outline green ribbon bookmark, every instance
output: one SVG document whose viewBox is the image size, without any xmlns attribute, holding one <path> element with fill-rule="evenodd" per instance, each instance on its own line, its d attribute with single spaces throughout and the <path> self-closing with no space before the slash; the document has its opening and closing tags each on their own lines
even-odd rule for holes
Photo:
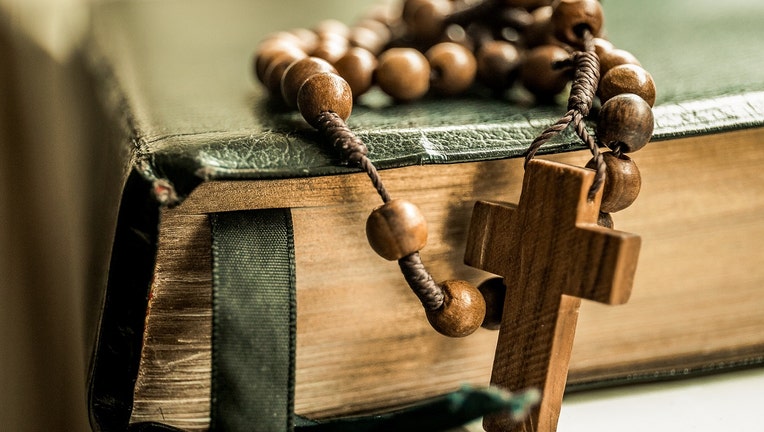
<svg viewBox="0 0 764 432">
<path fill-rule="evenodd" d="M 296 303 L 295 296 L 294 247 L 291 214 L 288 209 L 259 210 L 221 213 L 211 215 L 213 267 L 212 403 L 211 408 L 211 430 L 231 432 L 280 432 L 293 430 L 293 404 Z"/>
</svg>

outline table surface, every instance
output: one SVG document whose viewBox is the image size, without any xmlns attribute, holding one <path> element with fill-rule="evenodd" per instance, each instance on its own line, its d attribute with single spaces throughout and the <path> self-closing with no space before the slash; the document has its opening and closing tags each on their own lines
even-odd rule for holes
<svg viewBox="0 0 764 432">
<path fill-rule="evenodd" d="M 693 432 L 729 431 L 742 432 L 764 431 L 764 426 L 760 412 L 764 398 L 764 367 L 683 380 L 622 387 L 573 394 L 565 396 L 557 432 L 662 432 L 666 431 Z M 477 422 L 468 428 L 470 432 L 483 430 Z"/>
</svg>

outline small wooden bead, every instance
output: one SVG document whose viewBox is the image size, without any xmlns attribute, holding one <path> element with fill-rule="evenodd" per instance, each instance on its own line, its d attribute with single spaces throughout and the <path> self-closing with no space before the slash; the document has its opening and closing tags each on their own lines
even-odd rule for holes
<svg viewBox="0 0 764 432">
<path fill-rule="evenodd" d="M 383 91 L 392 97 L 400 101 L 411 101 L 422 97 L 429 90 L 430 68 L 426 58 L 417 50 L 410 48 L 392 48 L 382 53 L 378 60 L 379 64 L 376 73 L 376 82 Z"/>
<path fill-rule="evenodd" d="M 611 51 L 615 48 L 613 44 L 609 41 L 605 39 L 601 38 L 594 38 L 593 41 L 595 49 L 595 53 L 600 57 L 605 53 Z"/>
<path fill-rule="evenodd" d="M 600 211 L 606 213 L 611 213 L 620 211 L 628 207 L 636 200 L 641 188 L 641 175 L 635 163 L 627 155 L 621 155 L 617 156 L 611 152 L 606 152 L 602 154 L 606 167 L 606 179 L 603 188 L 603 192 Z M 596 162 L 593 158 L 586 166 L 587 168 L 596 169 Z"/>
<path fill-rule="evenodd" d="M 524 28 L 522 32 L 525 46 L 531 48 L 542 45 L 552 44 L 553 40 L 553 26 L 551 20 L 553 9 L 551 6 L 544 6 L 533 10 L 531 13 L 532 20 L 531 24 Z"/>
<path fill-rule="evenodd" d="M 402 15 L 403 20 L 406 24 L 407 31 L 414 39 L 422 41 L 431 41 L 436 39 L 443 33 L 445 20 L 446 16 L 452 11 L 452 2 L 448 0 L 406 0 L 403 6 Z"/>
<path fill-rule="evenodd" d="M 261 43 L 256 51 L 254 58 L 253 67 L 256 76 L 260 82 L 264 83 L 264 74 L 274 59 L 284 54 L 291 54 L 297 57 L 306 53 L 288 38 L 275 37 Z"/>
<path fill-rule="evenodd" d="M 481 326 L 490 330 L 498 330 L 501 324 L 503 313 L 504 304 L 506 296 L 506 287 L 504 283 L 504 279 L 500 277 L 493 277 L 481 283 L 478 288 L 484 299 L 486 306 L 486 310 L 485 317 Z"/>
<path fill-rule="evenodd" d="M 656 88 L 652 76 L 644 69 L 640 66 L 629 64 L 625 64 L 611 68 L 601 80 L 599 88 L 599 92 L 600 99 L 603 103 L 614 96 L 623 93 L 633 93 L 643 98 L 651 107 L 654 105 L 656 96 Z"/>
<path fill-rule="evenodd" d="M 430 63 L 430 67 L 435 76 L 431 83 L 432 88 L 441 94 L 446 95 L 455 95 L 463 92 L 471 86 L 475 78 L 477 67 L 476 59 L 471 52 L 461 45 L 450 42 L 444 42 L 436 45 L 429 49 L 425 54 Z"/>
<path fill-rule="evenodd" d="M 390 2 L 376 2 L 369 7 L 363 15 L 364 19 L 370 19 L 381 23 L 389 27 L 399 24 L 401 16 L 401 10 L 397 7 L 391 7 Z"/>
<path fill-rule="evenodd" d="M 293 108 L 297 106 L 297 95 L 300 88 L 307 78 L 317 73 L 332 72 L 336 73 L 336 69 L 330 64 L 322 59 L 314 57 L 306 57 L 295 62 L 288 66 L 283 75 L 281 86 L 281 92 L 285 102 L 289 106 Z"/>
<path fill-rule="evenodd" d="M 383 205 L 374 209 L 367 220 L 366 227 L 367 238 L 373 250 L 387 260 L 397 260 L 420 250 L 426 245 L 427 237 L 427 225 L 424 217 L 415 205 L 405 200 L 396 199 L 390 201 Z"/>
<path fill-rule="evenodd" d="M 500 3 L 506 6 L 515 7 L 525 8 L 531 10 L 545 6 L 548 6 L 552 4 L 554 0 L 501 0 Z"/>
<path fill-rule="evenodd" d="M 299 41 L 299 45 L 302 50 L 306 53 L 310 54 L 314 50 L 318 43 L 319 38 L 317 34 L 313 31 L 308 29 L 302 28 L 296 28 L 289 31 L 292 34 L 296 36 Z"/>
<path fill-rule="evenodd" d="M 315 49 L 312 53 L 312 56 L 323 59 L 332 64 L 333 64 L 346 53 L 349 47 L 349 43 L 347 39 L 339 34 L 329 33 L 325 33 L 320 35 L 318 43 Z"/>
<path fill-rule="evenodd" d="M 515 80 L 520 64 L 520 55 L 515 45 L 511 43 L 503 41 L 491 41 L 484 44 L 477 54 L 477 76 L 480 82 L 489 87 L 495 90 L 503 90 L 509 88 Z"/>
<path fill-rule="evenodd" d="M 603 104 L 600 110 L 597 126 L 597 137 L 599 141 L 614 150 L 618 149 L 622 152 L 627 153 L 637 151 L 646 145 L 652 137 L 654 125 L 654 118 L 650 105 L 640 97 L 629 93 L 625 93 L 613 97 Z"/>
<path fill-rule="evenodd" d="M 319 22 L 313 29 L 316 34 L 321 38 L 329 34 L 337 35 L 345 39 L 347 39 L 349 35 L 349 27 L 342 22 L 335 19 L 326 19 Z"/>
<path fill-rule="evenodd" d="M 372 53 L 365 49 L 357 47 L 353 47 L 341 58 L 334 65 L 338 72 L 349 84 L 353 94 L 354 98 L 357 98 L 366 92 L 372 86 L 374 73 L 377 66 L 377 59 Z"/>
<path fill-rule="evenodd" d="M 611 68 L 625 64 L 633 64 L 641 66 L 641 65 L 637 58 L 627 51 L 620 49 L 614 49 L 605 52 L 599 56 L 600 64 L 600 76 L 604 77 Z"/>
<path fill-rule="evenodd" d="M 263 75 L 263 82 L 271 95 L 282 99 L 281 88 L 281 82 L 287 68 L 294 62 L 308 56 L 300 51 L 299 55 L 292 52 L 285 52 L 273 59 Z"/>
<path fill-rule="evenodd" d="M 366 19 L 359 22 L 356 26 L 351 29 L 349 39 L 352 46 L 363 48 L 369 51 L 374 55 L 378 55 L 390 41 L 392 35 L 390 29 L 383 24 L 377 21 L 369 19 Z"/>
<path fill-rule="evenodd" d="M 471 35 L 468 35 L 464 28 L 457 24 L 451 24 L 446 27 L 442 36 L 439 42 L 452 42 L 463 46 L 471 52 L 475 52 L 475 42 Z"/>
<path fill-rule="evenodd" d="M 484 319 L 486 311 L 486 304 L 480 292 L 471 284 L 462 280 L 450 280 L 439 284 L 444 293 L 444 303 L 442 307 L 436 310 L 426 312 L 427 319 L 435 330 L 444 335 L 451 337 L 464 337 L 471 334 L 480 327 Z"/>
<path fill-rule="evenodd" d="M 520 69 L 520 78 L 523 85 L 536 96 L 542 99 L 552 97 L 562 91 L 570 80 L 569 72 L 565 70 L 552 68 L 554 63 L 568 59 L 569 55 L 567 51 L 561 47 L 553 45 L 542 45 L 531 50 L 527 55 Z"/>
<path fill-rule="evenodd" d="M 298 108 L 303 117 L 311 126 L 318 128 L 318 124 L 317 119 L 322 112 L 330 111 L 335 113 L 344 120 L 348 119 L 352 110 L 353 102 L 352 94 L 349 84 L 341 77 L 334 73 L 320 73 L 312 75 L 305 80 L 298 92 L 297 101 Z"/>
<path fill-rule="evenodd" d="M 601 30 L 604 18 L 602 8 L 598 0 L 561 0 L 554 9 L 551 20 L 554 28 L 554 34 L 560 40 L 573 46 L 581 48 L 584 42 L 583 35 L 583 30 L 588 29 L 593 36 L 598 36 Z"/>
</svg>

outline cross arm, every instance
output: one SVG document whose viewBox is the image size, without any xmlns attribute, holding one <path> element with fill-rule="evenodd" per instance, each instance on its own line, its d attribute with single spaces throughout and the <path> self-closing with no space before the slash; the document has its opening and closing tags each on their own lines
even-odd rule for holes
<svg viewBox="0 0 764 432">
<path fill-rule="evenodd" d="M 517 205 L 508 203 L 491 201 L 477 201 L 474 207 L 469 227 L 464 262 L 468 265 L 492 273 L 502 275 L 507 267 L 507 251 L 517 250 L 512 244 L 518 240 L 512 238 L 510 229 L 512 221 L 512 215 L 516 213 Z"/>
<path fill-rule="evenodd" d="M 641 242 L 641 238 L 637 235 L 601 227 L 594 224 L 577 225 L 576 241 L 583 245 L 579 250 L 583 253 L 578 259 L 579 265 L 567 267 L 569 278 L 579 283 L 571 283 L 565 291 L 566 294 L 611 305 L 622 304 L 626 303 L 629 299 L 633 283 Z M 571 271 L 580 275 L 569 274 Z"/>
</svg>

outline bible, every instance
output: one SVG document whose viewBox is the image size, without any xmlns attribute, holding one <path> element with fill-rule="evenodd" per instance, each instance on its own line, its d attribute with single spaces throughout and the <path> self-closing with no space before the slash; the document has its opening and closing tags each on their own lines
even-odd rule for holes
<svg viewBox="0 0 764 432">
<path fill-rule="evenodd" d="M 286 3 L 193 0 L 160 2 L 110 2 L 94 5 L 92 25 L 82 55 L 114 137 L 114 157 L 125 169 L 117 174 L 123 185 L 107 287 L 103 291 L 89 387 L 92 424 L 96 429 L 113 430 L 153 421 L 192 431 L 209 427 L 212 392 L 213 283 L 216 276 L 214 222 L 217 214 L 286 208 L 291 216 L 296 290 L 295 414 L 318 419 L 385 410 L 453 390 L 463 384 L 488 385 L 497 334 L 482 328 L 465 339 L 448 339 L 434 332 L 394 264 L 381 259 L 370 250 L 363 233 L 365 219 L 377 201 L 364 175 L 346 167 L 317 141 L 317 135 L 297 114 L 277 107 L 251 77 L 251 54 L 258 40 L 272 31 L 314 24 L 317 18 L 337 18 L 350 23 L 364 6 L 334 1 L 293 5 Z M 652 1 L 606 5 L 610 40 L 638 55 L 658 84 L 654 141 L 635 156 L 645 179 L 639 201 L 616 216 L 616 228 L 641 234 L 643 245 L 630 304 L 613 309 L 584 303 L 570 362 L 568 391 L 660 379 L 669 379 L 760 364 L 764 356 L 764 302 L 757 293 L 764 280 L 764 251 L 757 242 L 764 232 L 764 183 L 760 169 L 764 164 L 764 75 L 757 52 L 764 6 L 730 10 L 720 5 Z M 563 112 L 562 106 L 517 104 L 475 91 L 454 99 L 427 98 L 412 104 L 394 104 L 374 91 L 356 104 L 350 122 L 395 195 L 417 203 L 428 221 L 430 238 L 421 255 L 439 279 L 458 278 L 478 282 L 492 276 L 463 264 L 468 225 L 474 202 L 481 200 L 517 202 L 523 179 L 522 155 L 533 138 Z M 542 148 L 543 158 L 583 166 L 589 158 L 569 133 Z"/>
</svg>

